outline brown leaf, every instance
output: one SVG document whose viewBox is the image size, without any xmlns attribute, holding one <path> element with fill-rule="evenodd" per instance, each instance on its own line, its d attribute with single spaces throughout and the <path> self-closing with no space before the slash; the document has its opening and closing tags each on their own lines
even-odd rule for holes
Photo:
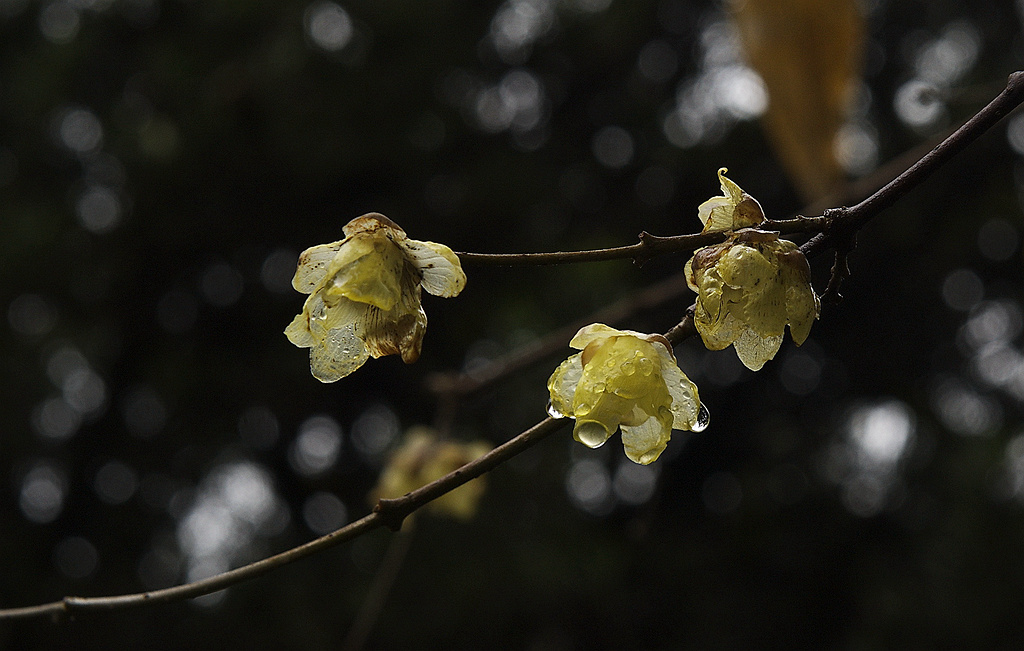
<svg viewBox="0 0 1024 651">
<path fill-rule="evenodd" d="M 749 63 L 765 81 L 769 96 L 769 107 L 763 120 L 778 157 L 805 200 L 811 201 L 829 193 L 842 178 L 843 172 L 834 154 L 834 141 L 847 116 L 849 101 L 860 80 L 864 33 L 864 18 L 856 0 L 733 0 L 732 12 Z"/>
</svg>

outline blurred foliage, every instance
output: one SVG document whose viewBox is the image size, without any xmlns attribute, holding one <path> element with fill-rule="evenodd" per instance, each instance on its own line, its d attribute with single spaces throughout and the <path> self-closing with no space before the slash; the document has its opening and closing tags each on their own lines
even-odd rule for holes
<svg viewBox="0 0 1024 651">
<path fill-rule="evenodd" d="M 480 252 L 548 251 L 632 243 L 641 230 L 663 235 L 697 231 L 696 206 L 719 190 L 715 172 L 722 165 L 774 218 L 799 212 L 801 200 L 757 122 L 759 78 L 745 63 L 725 6 L 705 1 L 514 0 L 481 3 L 411 0 L 368 3 L 151 0 L 0 0 L 0 391 L 0 607 L 161 587 L 289 548 L 364 513 L 386 449 L 409 426 L 450 422 L 453 437 L 502 442 L 544 416 L 545 379 L 565 352 L 441 413 L 425 382 L 432 372 L 471 369 L 683 268 L 684 256 L 667 256 L 639 268 L 620 262 L 550 268 L 466 268 L 470 282 L 457 300 L 423 299 L 430 321 L 420 362 L 377 359 L 335 385 L 320 385 L 282 331 L 303 303 L 288 284 L 299 250 L 336 238 L 351 217 L 380 210 L 414 237 Z M 713 417 L 701 435 L 676 435 L 660 461 L 639 474 L 612 444 L 592 452 L 573 442 L 568 429 L 490 475 L 478 517 L 467 524 L 423 518 L 369 640 L 367 648 L 679 648 L 1020 646 L 1024 572 L 1020 207 L 1024 122 L 1013 116 L 861 232 L 841 305 L 827 307 L 802 348 L 790 343 L 757 375 L 742 368 L 731 351 L 708 352 L 694 339 L 675 350 Z M 847 171 L 856 177 L 944 132 L 996 94 L 1022 58 L 1021 17 L 1014 2 L 866 2 L 862 89 L 847 125 Z M 391 537 L 380 532 L 199 602 L 84 617 L 59 626 L 43 621 L 0 624 L 0 648 L 337 648 L 360 609 Z M 660 333 L 678 322 L 690 300 L 639 312 L 616 327 Z M 828 281 L 828 259 L 811 263 L 818 290 Z"/>
</svg>

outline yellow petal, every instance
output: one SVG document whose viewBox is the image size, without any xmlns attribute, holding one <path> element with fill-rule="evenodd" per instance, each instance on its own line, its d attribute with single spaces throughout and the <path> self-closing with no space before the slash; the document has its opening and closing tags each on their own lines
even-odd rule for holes
<svg viewBox="0 0 1024 651">
<path fill-rule="evenodd" d="M 292 282 L 293 287 L 299 292 L 307 294 L 312 293 L 316 287 L 326 278 L 328 266 L 341 248 L 345 241 L 339 241 L 331 243 L 315 246 L 305 250 L 300 256 Z"/>
<path fill-rule="evenodd" d="M 783 335 L 763 337 L 748 328 L 734 341 L 734 347 L 741 362 L 752 371 L 759 371 L 766 362 L 774 358 L 780 347 L 783 339 Z"/>
<path fill-rule="evenodd" d="M 582 376 L 583 367 L 580 361 L 581 354 L 575 354 L 560 364 L 550 377 L 547 384 L 550 398 L 550 407 L 549 412 L 553 417 L 560 418 L 568 417 L 573 415 L 573 404 L 576 388 Z"/>
<path fill-rule="evenodd" d="M 714 197 L 701 204 L 698 208 L 698 217 L 704 225 L 702 233 L 734 230 L 758 225 L 765 220 L 763 211 L 758 203 L 754 198 L 747 194 L 735 183 L 726 177 L 727 168 L 719 168 L 718 175 L 723 195 Z"/>
<path fill-rule="evenodd" d="M 331 329 L 319 343 L 311 349 L 310 356 L 311 372 L 316 379 L 326 383 L 334 382 L 350 374 L 363 365 L 368 358 L 369 354 L 361 339 L 354 334 L 352 325 L 346 325 L 341 328 Z"/>
<path fill-rule="evenodd" d="M 592 342 L 614 336 L 621 336 L 629 333 L 608 326 L 600 323 L 594 323 L 580 329 L 574 337 L 570 340 L 569 345 L 574 349 L 582 350 L 588 346 Z"/>
<path fill-rule="evenodd" d="M 310 332 L 309 323 L 309 316 L 305 309 L 301 313 L 297 315 L 285 330 L 284 333 L 292 344 L 298 347 L 303 348 L 312 347 L 316 342 Z"/>
<path fill-rule="evenodd" d="M 661 353 L 661 370 L 663 379 L 672 400 L 670 409 L 673 415 L 672 429 L 693 430 L 698 424 L 701 406 L 697 387 L 680 369 L 672 356 L 666 353 Z"/>
<path fill-rule="evenodd" d="M 452 297 L 458 295 L 466 285 L 466 276 L 456 255 L 450 248 L 442 244 L 431 242 L 408 239 L 400 244 L 406 255 L 422 275 L 422 287 L 432 295 L 444 297 Z"/>
<path fill-rule="evenodd" d="M 381 233 L 356 234 L 348 239 L 327 270 L 328 279 L 325 291 L 328 298 L 342 296 L 354 301 L 373 305 L 383 310 L 389 310 L 400 300 L 402 289 L 402 279 L 404 260 L 400 249 Z"/>
<path fill-rule="evenodd" d="M 664 409 L 639 425 L 633 426 L 625 425 L 621 426 L 624 449 L 628 458 L 637 464 L 648 465 L 657 459 L 667 446 L 671 433 L 673 416 L 670 410 Z"/>
<path fill-rule="evenodd" d="M 755 248 L 740 244 L 736 244 L 731 247 L 719 260 L 715 267 L 725 283 L 733 287 L 740 288 L 747 292 L 758 292 L 764 290 L 768 283 L 774 279 L 778 270 L 777 263 L 775 264 Z"/>
</svg>

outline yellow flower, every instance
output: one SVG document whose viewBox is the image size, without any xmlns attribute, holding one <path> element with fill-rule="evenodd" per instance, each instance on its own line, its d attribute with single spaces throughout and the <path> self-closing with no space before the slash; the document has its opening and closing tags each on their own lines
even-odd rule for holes
<svg viewBox="0 0 1024 651">
<path fill-rule="evenodd" d="M 745 192 L 735 183 L 726 177 L 727 168 L 721 168 L 717 171 L 724 196 L 716 196 L 702 203 L 698 208 L 698 217 L 704 225 L 702 233 L 728 231 L 747 227 L 756 226 L 766 220 L 763 211 L 758 201 Z"/>
<path fill-rule="evenodd" d="M 484 442 L 461 443 L 439 440 L 435 432 L 427 427 L 413 427 L 408 432 L 404 440 L 391 456 L 371 494 L 371 501 L 375 502 L 381 498 L 396 498 L 444 476 L 490 451 L 492 446 Z M 432 501 L 425 507 L 435 513 L 466 520 L 474 515 L 480 498 L 485 488 L 484 478 L 477 478 Z"/>
<path fill-rule="evenodd" d="M 730 235 L 726 242 L 698 250 L 685 266 L 688 285 L 697 293 L 694 323 L 708 350 L 721 350 L 732 344 L 744 365 L 755 371 L 775 356 L 780 347 L 787 323 L 797 346 L 805 341 L 820 309 L 819 300 L 810 284 L 810 270 L 806 259 L 794 243 L 779 238 L 777 233 L 745 228 Z"/>
<path fill-rule="evenodd" d="M 445 297 L 456 296 L 465 286 L 466 278 L 457 257 L 449 247 L 440 244 L 409 239 L 399 226 L 380 213 L 370 213 L 352 220 L 343 227 L 345 239 L 307 249 L 300 257 L 292 283 L 297 291 L 309 294 L 302 311 L 285 330 L 286 337 L 297 346 L 310 349 L 311 373 L 322 382 L 334 382 L 358 369 L 368 359 L 399 353 L 407 364 L 418 360 L 427 322 L 421 303 L 421 288 L 434 295 Z"/>
<path fill-rule="evenodd" d="M 555 370 L 548 382 L 551 404 L 548 412 L 556 418 L 569 417 L 576 419 L 574 438 L 588 447 L 597 448 L 604 444 L 617 429 L 621 429 L 626 455 L 634 462 L 647 465 L 657 459 L 668 443 L 672 429 L 701 431 L 708 425 L 708 411 L 700 403 L 696 386 L 678 368 L 670 343 L 663 336 L 616 330 L 603 324 L 592 324 L 581 329 L 570 342 L 570 346 L 583 351 L 570 357 Z"/>
</svg>

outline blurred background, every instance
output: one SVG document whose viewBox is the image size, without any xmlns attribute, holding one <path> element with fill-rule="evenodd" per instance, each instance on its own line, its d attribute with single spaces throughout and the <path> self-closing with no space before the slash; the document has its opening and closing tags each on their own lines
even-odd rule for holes
<svg viewBox="0 0 1024 651">
<path fill-rule="evenodd" d="M 370 210 L 391 216 L 413 237 L 476 252 L 554 251 L 634 243 L 641 229 L 664 236 L 697 231 L 696 205 L 719 192 L 715 171 L 721 166 L 776 219 L 851 202 L 880 185 L 999 92 L 1024 53 L 1022 3 L 933 0 L 749 0 L 745 2 L 584 0 L 338 0 L 0 0 L 0 607 L 159 588 L 212 574 L 308 541 L 369 512 L 366 495 L 405 429 L 441 425 L 453 439 L 502 442 L 544 417 L 545 380 L 569 347 L 473 392 L 443 394 L 441 377 L 481 378 L 552 333 L 662 282 L 655 301 L 623 306 L 610 325 L 659 333 L 677 324 L 693 297 L 677 281 L 686 256 L 545 268 L 466 267 L 470 283 L 458 299 L 423 298 L 430 322 L 420 362 L 376 359 L 336 385 L 322 385 L 309 375 L 307 355 L 281 334 L 305 298 L 289 286 L 299 251 L 340 237 L 343 223 Z M 526 649 L 665 648 L 1010 648 L 1024 644 L 1024 373 L 1021 234 L 1024 181 L 1024 117 L 1014 114 L 861 232 L 841 304 L 827 307 L 802 348 L 791 342 L 757 375 L 743 368 L 732 350 L 709 352 L 695 339 L 675 351 L 713 417 L 706 432 L 675 435 L 662 459 L 646 468 L 628 463 L 617 438 L 597 451 L 572 442 L 569 427 L 492 473 L 475 520 L 459 522 L 422 515 L 399 552 L 383 530 L 219 594 L 191 602 L 79 618 L 56 627 L 47 620 L 0 623 L 0 648 L 338 649 L 360 616 L 370 631 L 364 648 Z M 397 574 L 377 607 L 366 601 L 384 566 Z M 823 292 L 832 260 L 812 260 L 815 286 Z"/>
</svg>

